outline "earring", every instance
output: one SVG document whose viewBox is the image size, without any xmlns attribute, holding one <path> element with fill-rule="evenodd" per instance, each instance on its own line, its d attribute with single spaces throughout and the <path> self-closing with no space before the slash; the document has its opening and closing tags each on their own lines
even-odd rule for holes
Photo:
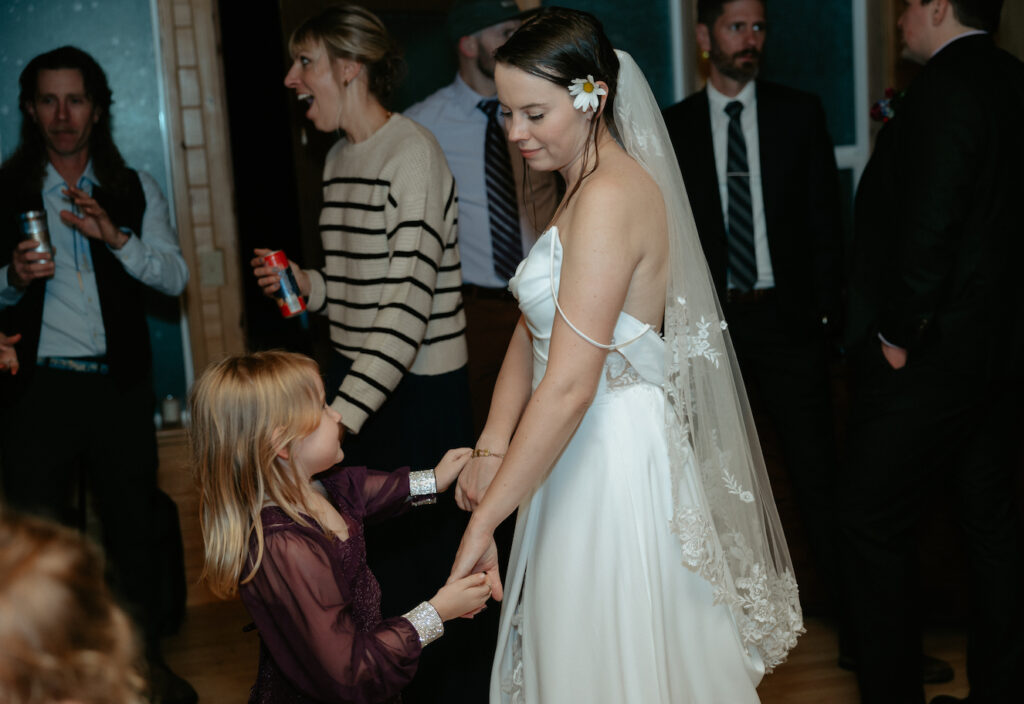
<svg viewBox="0 0 1024 704">
<path fill-rule="evenodd" d="M 349 78 L 345 80 L 343 80 L 343 88 L 347 88 L 349 86 L 350 82 Z"/>
<path fill-rule="evenodd" d="M 707 60 L 711 57 L 709 51 L 705 50 L 701 52 L 701 57 L 703 60 Z"/>
</svg>

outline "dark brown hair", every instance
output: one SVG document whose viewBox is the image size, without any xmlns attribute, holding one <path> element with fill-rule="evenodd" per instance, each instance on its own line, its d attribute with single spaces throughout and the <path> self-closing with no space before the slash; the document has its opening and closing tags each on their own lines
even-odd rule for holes
<svg viewBox="0 0 1024 704">
<path fill-rule="evenodd" d="M 697 9 L 697 22 L 704 25 L 712 26 L 723 13 L 725 5 L 736 0 L 698 0 Z M 767 3 L 767 0 L 759 0 L 764 7 Z"/>
<path fill-rule="evenodd" d="M 98 113 L 98 118 L 90 133 L 89 154 L 97 177 L 106 189 L 118 190 L 127 172 L 124 160 L 112 138 L 110 109 L 113 103 L 112 94 L 104 71 L 89 54 L 73 46 L 64 46 L 34 57 L 21 73 L 19 79 L 19 107 L 22 113 L 20 139 L 16 150 L 4 165 L 32 185 L 32 191 L 41 188 L 48 158 L 46 144 L 39 128 L 27 109 L 37 96 L 39 73 L 44 70 L 74 69 L 81 73 L 85 91 Z"/>
<path fill-rule="evenodd" d="M 953 8 L 956 19 L 964 26 L 974 29 L 980 29 L 992 33 L 998 30 L 1000 23 L 1003 0 L 949 0 Z M 930 4 L 931 0 L 922 0 L 921 5 Z"/>
<path fill-rule="evenodd" d="M 530 17 L 495 54 L 496 61 L 516 68 L 568 89 L 573 79 L 592 75 L 595 80 L 605 82 L 609 88 L 603 110 L 592 120 L 582 162 L 588 165 L 590 148 L 594 148 L 594 163 L 571 188 L 566 202 L 575 194 L 584 179 L 596 170 L 599 160 L 596 137 L 599 126 L 605 124 L 613 136 L 618 138 L 614 118 L 614 105 L 617 89 L 619 62 L 599 20 L 591 13 L 563 8 L 554 7 L 543 9 Z"/>
</svg>

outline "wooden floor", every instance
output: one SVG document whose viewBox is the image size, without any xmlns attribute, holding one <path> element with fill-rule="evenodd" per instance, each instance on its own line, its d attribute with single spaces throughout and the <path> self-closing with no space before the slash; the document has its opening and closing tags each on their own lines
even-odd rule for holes
<svg viewBox="0 0 1024 704">
<path fill-rule="evenodd" d="M 167 660 L 176 672 L 190 681 L 199 693 L 201 702 L 221 704 L 244 704 L 255 675 L 258 647 L 255 632 L 243 633 L 242 629 L 250 620 L 243 606 L 238 601 L 201 604 L 189 608 L 187 623 L 179 635 L 167 641 L 165 645 Z M 855 676 L 836 667 L 837 648 L 835 634 L 829 624 L 809 618 L 806 632 L 785 664 L 766 677 L 758 689 L 763 704 L 858 704 Z M 964 639 L 963 633 L 937 631 L 926 634 L 926 651 L 951 662 L 958 676 L 952 683 L 926 687 L 927 699 L 939 694 L 967 695 L 967 687 L 964 664 Z"/>
</svg>

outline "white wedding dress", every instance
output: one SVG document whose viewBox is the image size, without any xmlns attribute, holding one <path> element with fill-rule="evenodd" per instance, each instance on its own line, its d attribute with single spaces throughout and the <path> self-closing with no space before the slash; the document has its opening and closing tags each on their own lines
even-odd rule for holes
<svg viewBox="0 0 1024 704">
<path fill-rule="evenodd" d="M 665 427 L 664 342 L 654 330 L 622 311 L 614 329 L 614 343 L 629 343 L 609 353 L 594 401 L 546 480 L 520 506 L 508 573 L 491 688 L 491 703 L 536 704 L 741 704 L 759 701 L 755 689 L 765 670 L 761 657 L 742 643 L 732 611 L 724 604 L 714 605 L 710 582 L 684 566 L 678 538 L 670 530 L 672 503 Z M 545 373 L 562 257 L 558 231 L 553 227 L 540 238 L 509 284 L 522 309 L 533 341 L 534 389 Z M 700 489 L 694 462 L 687 470 L 695 493 Z"/>
</svg>

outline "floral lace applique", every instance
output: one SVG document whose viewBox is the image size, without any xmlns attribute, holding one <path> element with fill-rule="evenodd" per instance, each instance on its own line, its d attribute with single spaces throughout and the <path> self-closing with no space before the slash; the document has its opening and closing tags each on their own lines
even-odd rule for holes
<svg viewBox="0 0 1024 704">
<path fill-rule="evenodd" d="M 679 539 L 682 549 L 683 561 L 690 569 L 699 573 L 707 569 L 710 556 L 708 545 L 711 532 L 711 527 L 703 513 L 695 507 L 686 506 L 676 511 L 671 521 L 671 530 Z"/>
<path fill-rule="evenodd" d="M 715 446 L 715 452 L 718 468 L 724 485 L 728 493 L 736 496 L 745 503 L 753 503 L 756 499 L 751 491 L 744 489 L 742 485 L 729 470 L 731 452 L 722 449 L 718 440 L 718 436 L 716 431 L 712 431 L 711 435 Z"/>
<path fill-rule="evenodd" d="M 644 382 L 643 378 L 639 373 L 620 352 L 614 351 L 607 356 L 604 367 L 604 374 L 608 389 L 613 390 L 625 388 Z"/>
<path fill-rule="evenodd" d="M 705 359 L 719 369 L 726 346 L 723 335 L 728 325 L 716 315 L 692 317 L 685 298 L 676 297 L 677 305 L 668 306 L 666 325 L 682 331 L 670 349 L 670 370 L 664 386 L 668 403 L 669 450 L 673 467 L 684 467 L 695 461 L 705 495 L 695 503 L 681 498 L 677 487 L 673 486 L 673 515 L 670 528 L 679 540 L 682 564 L 711 583 L 715 603 L 726 603 L 734 614 L 743 642 L 759 650 L 768 673 L 783 662 L 804 629 L 795 578 L 788 567 L 778 570 L 747 543 L 746 532 L 758 533 L 758 503 L 752 487 L 745 486 L 735 468 L 737 447 L 724 449 L 715 423 L 725 419 L 707 418 L 713 427 L 698 433 L 702 418 L 689 404 L 701 402 L 707 387 L 700 384 L 701 375 L 686 360 Z M 698 451 L 693 443 L 704 442 Z"/>
<path fill-rule="evenodd" d="M 696 323 L 697 331 L 697 335 L 691 335 L 687 334 L 687 341 L 688 345 L 687 354 L 688 358 L 702 357 L 713 363 L 717 369 L 719 366 L 719 359 L 721 352 L 712 347 L 709 340 L 711 321 L 707 321 L 702 315 L 701 320 Z"/>
<path fill-rule="evenodd" d="M 735 533 L 726 535 L 722 545 L 728 544 L 730 553 L 734 556 L 741 556 L 745 576 L 736 579 L 736 595 L 733 600 L 734 611 L 742 614 L 738 622 L 744 642 L 756 645 L 763 655 L 767 672 L 782 663 L 788 653 L 796 644 L 798 636 L 804 632 L 802 614 L 799 608 L 798 589 L 794 575 L 788 570 L 774 577 L 769 575 L 762 564 L 753 561 L 752 551 L 747 547 L 741 533 Z"/>
<path fill-rule="evenodd" d="M 521 604 L 516 607 L 511 622 L 510 642 L 512 651 L 512 670 L 506 674 L 502 681 L 502 691 L 509 696 L 510 704 L 525 704 L 524 681 L 524 669 L 522 653 L 522 625 Z"/>
<path fill-rule="evenodd" d="M 728 471 L 727 469 L 723 469 L 723 479 L 726 487 L 729 493 L 738 496 L 740 500 L 746 503 L 753 503 L 755 499 L 751 491 L 742 489 L 742 487 Z"/>
</svg>

